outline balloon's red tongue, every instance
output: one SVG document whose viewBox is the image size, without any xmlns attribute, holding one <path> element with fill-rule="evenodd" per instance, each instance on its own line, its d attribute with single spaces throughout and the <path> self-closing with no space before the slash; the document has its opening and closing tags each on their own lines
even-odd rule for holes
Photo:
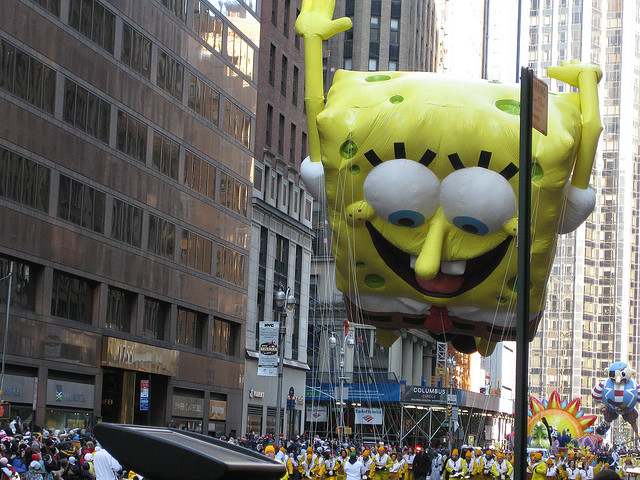
<svg viewBox="0 0 640 480">
<path fill-rule="evenodd" d="M 446 294 L 450 294 L 454 293 L 460 289 L 464 282 L 464 276 L 462 275 L 457 276 L 445 274 L 440 271 L 435 278 L 428 280 L 422 279 L 416 274 L 415 278 L 420 287 L 425 290 L 430 292 Z"/>
</svg>

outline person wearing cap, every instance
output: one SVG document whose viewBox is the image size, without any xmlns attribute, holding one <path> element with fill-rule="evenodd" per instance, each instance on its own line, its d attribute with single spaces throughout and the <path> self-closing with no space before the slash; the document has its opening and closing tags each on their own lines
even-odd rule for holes
<svg viewBox="0 0 640 480">
<path fill-rule="evenodd" d="M 474 480 L 484 480 L 484 458 L 482 454 L 482 449 L 476 449 L 474 453 L 473 460 L 472 464 L 468 466 L 471 476 Z"/>
<path fill-rule="evenodd" d="M 349 460 L 349 455 L 348 450 L 344 448 L 340 450 L 340 455 L 337 459 L 337 480 L 346 480 L 346 474 L 344 468 L 345 463 Z"/>
<path fill-rule="evenodd" d="M 491 473 L 492 477 L 498 480 L 511 480 L 513 477 L 513 467 L 511 463 L 506 459 L 504 453 L 500 452 L 496 455 L 496 460 L 493 464 Z"/>
<path fill-rule="evenodd" d="M 467 465 L 465 460 L 460 457 L 458 448 L 454 448 L 451 453 L 451 457 L 447 460 L 445 469 L 446 473 L 447 479 L 454 478 L 458 478 L 466 476 L 467 470 Z"/>
<path fill-rule="evenodd" d="M 303 459 L 298 464 L 298 469 L 303 479 L 310 479 L 314 478 L 314 473 L 317 466 L 313 455 L 313 451 L 310 447 L 305 454 Z"/>
<path fill-rule="evenodd" d="M 376 480 L 388 480 L 389 476 L 390 457 L 387 453 L 383 445 L 379 445 L 377 449 L 377 453 L 373 457 L 372 466 L 370 477 Z"/>
<path fill-rule="evenodd" d="M 413 451 L 412 447 L 409 447 L 403 457 L 405 463 L 404 476 L 404 480 L 414 480 L 414 476 L 413 465 L 416 456 Z"/>
<path fill-rule="evenodd" d="M 316 473 L 318 480 L 336 480 L 337 470 L 337 461 L 333 453 L 329 447 L 324 451 L 323 458 L 321 461 L 320 466 Z"/>
<path fill-rule="evenodd" d="M 482 473 L 485 480 L 491 479 L 494 463 L 495 465 L 495 460 L 493 452 L 491 449 L 487 449 L 483 458 L 483 468 Z"/>
<path fill-rule="evenodd" d="M 372 476 L 373 467 L 374 465 L 373 460 L 370 454 L 370 450 L 366 448 L 362 451 L 362 455 L 359 459 L 362 464 L 363 464 L 364 472 L 362 476 L 363 480 L 367 480 L 368 478 Z"/>
<path fill-rule="evenodd" d="M 532 456 L 532 463 L 531 468 L 532 476 L 531 480 L 546 480 L 547 468 L 547 464 L 543 461 L 541 452 L 535 452 Z"/>
<path fill-rule="evenodd" d="M 546 476 L 547 480 L 555 480 L 557 477 L 557 468 L 555 464 L 554 458 L 550 457 L 546 460 L 547 466 L 547 472 Z"/>
</svg>

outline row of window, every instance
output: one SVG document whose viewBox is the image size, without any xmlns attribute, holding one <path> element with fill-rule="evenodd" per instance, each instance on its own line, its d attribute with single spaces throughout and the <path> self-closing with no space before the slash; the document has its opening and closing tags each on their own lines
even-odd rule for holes
<svg viewBox="0 0 640 480">
<path fill-rule="evenodd" d="M 182 103 L 186 75 L 189 92 L 187 102 L 188 107 L 213 124 L 218 125 L 220 93 L 194 74 L 189 72 L 179 60 L 164 50 L 158 48 L 158 54 L 156 84 L 161 88 Z M 110 53 L 114 55 L 115 15 L 97 0 L 72 0 L 69 15 L 69 25 Z M 55 77 L 55 72 L 22 52 L 25 61 L 35 60 L 36 66 L 32 68 L 24 67 L 19 63 L 12 68 L 9 62 L 6 69 L 12 74 L 15 70 L 15 75 L 7 79 L 10 85 L 4 88 L 53 114 L 53 98 L 55 94 L 55 78 L 51 82 L 39 71 L 44 67 L 50 71 L 49 75 Z M 120 60 L 150 81 L 151 75 L 152 41 L 146 36 L 127 23 L 123 22 Z M 247 148 L 251 150 L 251 116 L 235 105 L 229 105 L 225 113 L 232 116 L 225 121 L 235 128 L 225 128 L 225 132 L 238 141 Z M 246 49 L 241 43 L 245 41 L 229 29 L 230 36 L 226 36 L 231 60 L 240 55 L 244 60 L 247 56 L 235 51 Z M 22 90 L 30 91 L 36 97 L 32 102 Z M 104 134 L 109 132 L 103 128 L 100 132 L 101 136 L 93 135 L 104 141 Z M 58 17 L 59 8 L 48 9 Z M 33 76 L 33 87 L 29 87 L 29 75 Z M 86 91 L 75 94 L 90 98 Z M 74 97 L 73 92 L 65 92 L 65 101 L 68 96 Z M 228 98 L 226 104 L 233 103 Z M 21 74 L 27 75 L 24 79 Z M 45 87 L 51 90 L 46 92 Z"/>
<path fill-rule="evenodd" d="M 288 57 L 284 54 L 282 54 L 280 64 L 280 81 L 279 86 L 281 95 L 285 97 L 287 96 L 287 86 L 289 81 L 288 77 L 289 65 Z M 293 68 L 291 86 L 291 104 L 298 107 L 299 101 L 299 93 L 300 71 L 298 66 L 294 65 Z M 275 86 L 277 51 L 275 44 L 271 43 L 269 53 L 269 61 L 268 80 L 270 85 Z"/>
<path fill-rule="evenodd" d="M 297 125 L 291 121 L 289 131 L 289 147 L 288 154 L 289 162 L 293 165 L 297 164 L 296 150 L 297 138 Z M 272 148 L 273 142 L 273 125 L 274 109 L 271 104 L 267 104 L 265 136 L 265 145 Z M 278 119 L 278 128 L 277 151 L 280 156 L 284 157 L 285 149 L 285 141 L 286 123 L 284 114 L 280 113 Z M 301 131 L 300 139 L 301 149 L 301 157 L 303 160 L 306 156 L 307 140 L 307 132 Z"/>
<path fill-rule="evenodd" d="M 7 42 L 0 40 L 0 87 L 49 113 L 54 114 L 56 76 L 54 71 Z M 65 83 L 62 118 L 65 122 L 103 142 L 108 144 L 111 126 L 111 104 L 69 79 L 65 77 Z M 146 164 L 148 125 L 127 113 L 118 109 L 116 132 L 116 149 L 141 162 Z M 158 171 L 179 182 L 179 166 L 180 144 L 154 130 L 153 140 L 152 164 Z M 184 175 L 185 185 L 215 201 L 215 173 L 211 176 L 209 171 L 216 171 L 209 163 L 207 168 L 189 169 L 196 161 L 194 153 L 186 152 L 185 156 L 188 160 Z M 248 188 L 231 177 L 225 175 L 225 181 L 221 188 L 220 203 L 244 216 L 247 214 Z M 240 137 L 245 144 L 250 141 L 250 130 L 251 122 L 248 116 L 234 105 L 227 102 L 225 112 L 225 131 L 236 138 Z M 205 110 L 211 113 L 215 107 L 215 118 L 217 123 L 218 96 L 213 96 L 213 90 L 197 79 L 195 90 L 202 102 L 194 98 L 193 108 L 205 116 Z M 210 182 L 212 177 L 214 182 L 203 191 L 201 184 Z M 197 159 L 198 164 L 205 164 L 204 160 Z M 200 178 L 201 171 L 205 178 Z"/>
<path fill-rule="evenodd" d="M 145 337 L 163 341 L 170 340 L 168 329 L 171 322 L 171 307 L 169 303 L 108 285 L 105 328 L 133 334 L 132 327 L 137 315 L 137 301 L 144 301 L 142 325 L 142 333 Z M 98 293 L 99 283 L 58 270 L 54 270 L 51 289 L 50 315 L 86 324 L 93 324 L 95 297 Z M 44 270 L 42 266 L 0 255 L 0 274 L 3 278 L 8 275 L 11 261 L 13 263 L 14 279 L 12 292 L 11 307 L 20 310 L 35 311 L 39 278 Z M 181 307 L 177 307 L 175 343 L 197 349 L 205 349 L 203 340 L 206 336 L 208 318 L 208 314 Z M 212 318 L 212 352 L 233 356 L 237 355 L 240 330 L 239 325 L 219 318 Z M 0 289 L 0 304 L 6 304 L 6 289 Z"/>
<path fill-rule="evenodd" d="M 0 196 L 37 209 L 46 213 L 49 209 L 50 170 L 14 152 L 0 147 Z M 105 233 L 105 223 L 107 203 L 106 194 L 88 185 L 61 174 L 59 180 L 57 216 L 62 219 L 99 233 Z M 143 209 L 113 197 L 112 202 L 110 237 L 138 248 L 142 248 Z M 208 274 L 212 274 L 213 262 L 213 241 L 183 228 L 180 246 L 180 263 Z M 171 260 L 175 259 L 176 226 L 172 223 L 149 213 L 147 250 Z M 242 287 L 245 285 L 245 255 L 220 245 L 216 246 L 215 269 L 216 277 Z M 227 191 L 235 185 L 235 180 L 225 174 L 226 181 L 221 180 L 222 190 Z M 235 197 L 233 192 L 227 196 Z"/>
</svg>

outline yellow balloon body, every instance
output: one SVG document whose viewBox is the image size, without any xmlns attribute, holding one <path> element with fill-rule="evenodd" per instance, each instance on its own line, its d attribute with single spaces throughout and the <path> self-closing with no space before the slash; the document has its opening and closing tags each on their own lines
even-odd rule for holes
<svg viewBox="0 0 640 480">
<path fill-rule="evenodd" d="M 323 110 L 317 117 L 329 219 L 333 234 L 337 286 L 346 296 L 352 312 L 377 326 L 391 329 L 424 327 L 439 335 L 466 335 L 494 341 L 514 338 L 515 303 L 517 202 L 519 135 L 519 85 L 478 81 L 462 81 L 429 73 L 411 72 L 357 72 L 340 70 L 336 73 Z M 533 132 L 531 295 L 531 336 L 543 311 L 546 286 L 554 256 L 567 183 L 571 177 L 581 139 L 582 119 L 579 93 L 561 93 L 548 96 L 548 136 Z M 466 269 L 462 279 L 443 274 L 441 268 Z M 402 162 L 399 158 L 419 163 L 429 172 Z M 413 267 L 427 274 L 420 280 Z"/>
</svg>

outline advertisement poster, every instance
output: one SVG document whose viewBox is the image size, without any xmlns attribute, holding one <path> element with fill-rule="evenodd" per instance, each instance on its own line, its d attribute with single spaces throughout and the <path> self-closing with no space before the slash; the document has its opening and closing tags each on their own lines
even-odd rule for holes
<svg viewBox="0 0 640 480">
<path fill-rule="evenodd" d="M 144 379 L 140 381 L 140 411 L 145 412 L 149 411 L 149 379 Z"/>
<path fill-rule="evenodd" d="M 277 377 L 278 353 L 278 346 L 279 322 L 264 322 L 259 322 L 259 336 L 258 376 L 270 376 Z"/>
<path fill-rule="evenodd" d="M 327 407 L 319 405 L 307 405 L 305 418 L 309 422 L 317 423 L 318 422 L 327 422 L 328 420 Z"/>
<path fill-rule="evenodd" d="M 366 425 L 383 425 L 383 408 L 355 408 L 355 424 Z"/>
</svg>

